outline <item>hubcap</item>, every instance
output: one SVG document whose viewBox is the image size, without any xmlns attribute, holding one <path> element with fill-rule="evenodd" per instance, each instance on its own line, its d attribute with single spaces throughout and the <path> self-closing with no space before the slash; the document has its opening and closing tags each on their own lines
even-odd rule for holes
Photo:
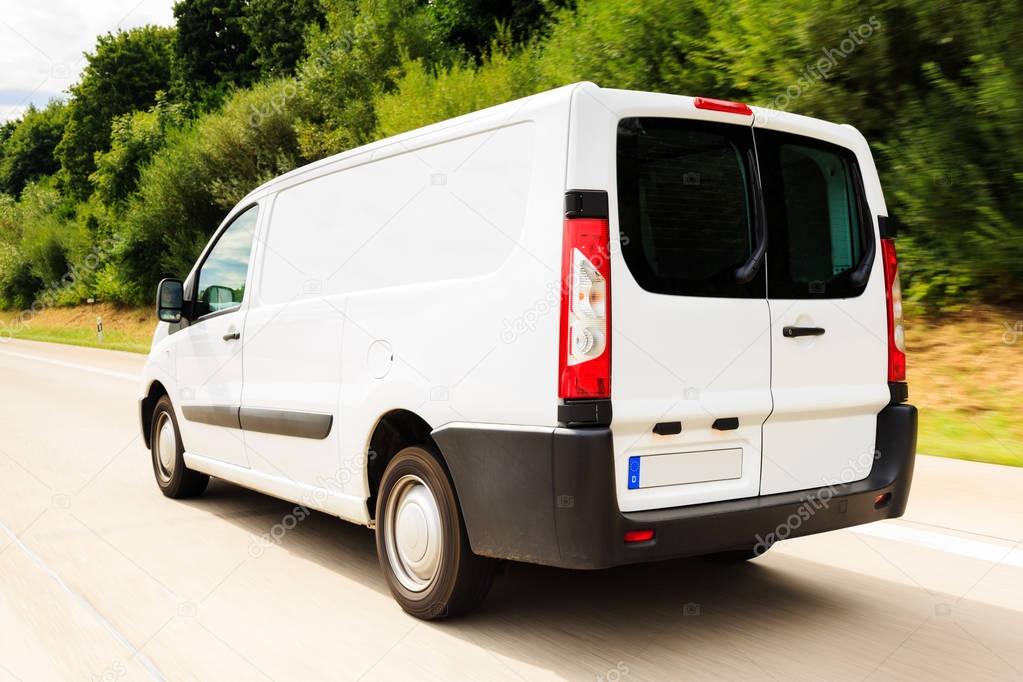
<svg viewBox="0 0 1023 682">
<path fill-rule="evenodd" d="M 429 487 L 417 476 L 409 474 L 399 479 L 392 489 L 385 509 L 384 528 L 385 548 L 392 571 L 406 589 L 417 593 L 427 589 L 435 578 L 442 554 L 442 527 L 438 505 Z"/>
<path fill-rule="evenodd" d="M 169 480 L 173 474 L 176 457 L 176 438 L 173 423 L 166 412 L 160 414 L 157 430 L 156 446 L 157 462 L 161 476 L 165 480 Z"/>
</svg>

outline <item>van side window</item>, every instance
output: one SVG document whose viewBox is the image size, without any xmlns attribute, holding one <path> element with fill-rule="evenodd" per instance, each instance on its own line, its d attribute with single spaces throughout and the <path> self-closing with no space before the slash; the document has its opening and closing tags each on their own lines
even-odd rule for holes
<svg viewBox="0 0 1023 682">
<path fill-rule="evenodd" d="M 848 275 L 859 264 L 867 232 L 863 228 L 860 180 L 852 153 L 833 145 L 793 135 L 757 130 L 756 137 L 761 160 L 770 234 L 767 258 L 770 296 L 774 298 L 833 298 L 855 296 L 862 292 L 862 286 L 854 289 Z"/>
<path fill-rule="evenodd" d="M 253 206 L 235 218 L 232 222 L 222 233 L 199 269 L 196 289 L 198 293 L 196 299 L 200 315 L 237 307 L 242 302 L 245 292 L 245 285 L 254 233 L 258 214 L 258 206 Z"/>
<path fill-rule="evenodd" d="M 617 152 L 618 203 L 623 256 L 638 284 L 648 291 L 667 294 L 716 297 L 760 297 L 764 295 L 762 274 L 745 286 L 735 283 L 734 272 L 750 257 L 753 241 L 753 209 L 749 162 L 752 137 L 749 127 L 661 118 L 628 118 L 619 122 Z"/>
</svg>

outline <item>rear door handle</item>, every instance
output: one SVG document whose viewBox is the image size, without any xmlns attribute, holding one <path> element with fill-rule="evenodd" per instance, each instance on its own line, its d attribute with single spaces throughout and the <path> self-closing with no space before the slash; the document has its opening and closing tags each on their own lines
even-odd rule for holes
<svg viewBox="0 0 1023 682">
<path fill-rule="evenodd" d="M 223 340 L 227 341 L 240 339 L 240 332 L 232 332 L 227 334 L 223 335 Z"/>
<path fill-rule="evenodd" d="M 820 327 L 785 326 L 783 329 L 783 336 L 787 338 L 794 338 L 808 336 L 819 336 L 825 334 L 825 329 Z"/>
</svg>

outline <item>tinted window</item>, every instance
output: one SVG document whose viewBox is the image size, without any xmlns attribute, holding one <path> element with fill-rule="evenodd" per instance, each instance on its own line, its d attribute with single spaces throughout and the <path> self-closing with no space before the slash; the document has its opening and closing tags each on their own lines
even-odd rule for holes
<svg viewBox="0 0 1023 682">
<path fill-rule="evenodd" d="M 737 285 L 733 272 L 749 258 L 753 241 L 753 208 L 749 166 L 751 135 L 749 127 L 660 118 L 632 118 L 621 120 L 618 130 L 617 163 L 619 215 L 624 259 L 637 282 L 648 291 L 667 294 L 728 297 L 763 296 L 763 282 L 760 274 L 749 285 Z"/>
<path fill-rule="evenodd" d="M 197 283 L 198 294 L 196 299 L 200 307 L 200 314 L 222 310 L 238 306 L 244 298 L 245 284 L 258 210 L 258 206 L 253 206 L 238 216 L 234 220 L 220 236 L 200 268 Z"/>
<path fill-rule="evenodd" d="M 863 227 L 861 185 L 853 154 L 845 149 L 799 136 L 757 131 L 756 136 L 764 185 L 769 227 L 768 268 L 768 291 L 771 298 L 832 298 L 856 296 L 864 287 L 853 287 L 849 276 L 860 261 L 867 232 Z"/>
</svg>

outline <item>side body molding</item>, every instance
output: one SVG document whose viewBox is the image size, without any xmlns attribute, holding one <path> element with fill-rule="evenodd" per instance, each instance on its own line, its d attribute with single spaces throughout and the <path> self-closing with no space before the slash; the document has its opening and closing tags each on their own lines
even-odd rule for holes
<svg viewBox="0 0 1023 682">
<path fill-rule="evenodd" d="M 333 415 L 327 414 L 244 407 L 233 405 L 190 405 L 181 407 L 185 420 L 230 428 L 287 436 L 323 440 L 330 434 L 333 422 Z"/>
</svg>

